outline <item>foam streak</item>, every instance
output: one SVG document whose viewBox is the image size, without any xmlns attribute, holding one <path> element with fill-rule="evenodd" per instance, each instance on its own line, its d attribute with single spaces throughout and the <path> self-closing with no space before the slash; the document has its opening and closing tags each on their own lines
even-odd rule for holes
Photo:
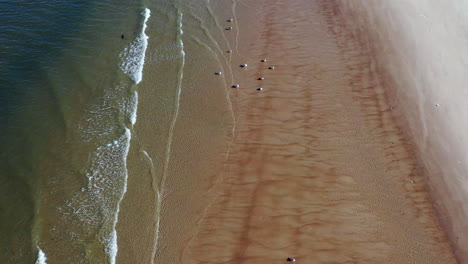
<svg viewBox="0 0 468 264">
<path fill-rule="evenodd" d="M 179 71 L 178 81 L 177 88 L 177 98 L 176 96 L 174 115 L 170 127 L 166 149 L 166 158 L 164 166 L 162 180 L 157 194 L 158 202 L 157 213 L 156 233 L 153 251 L 153 258 L 152 263 L 154 263 L 156 255 L 160 224 L 160 216 L 161 204 L 163 195 L 164 187 L 166 181 L 168 170 L 173 135 L 173 131 L 178 117 L 183 78 L 184 74 L 185 58 L 184 44 L 182 39 L 183 31 L 183 26 L 182 22 L 183 18 L 183 13 L 178 9 L 178 31 L 177 42 L 179 46 L 180 50 L 181 60 L 181 65 Z"/>
<path fill-rule="evenodd" d="M 46 261 L 47 259 L 44 252 L 38 247 L 37 246 L 38 250 L 38 256 L 36 261 L 35 264 L 47 264 Z"/>
</svg>

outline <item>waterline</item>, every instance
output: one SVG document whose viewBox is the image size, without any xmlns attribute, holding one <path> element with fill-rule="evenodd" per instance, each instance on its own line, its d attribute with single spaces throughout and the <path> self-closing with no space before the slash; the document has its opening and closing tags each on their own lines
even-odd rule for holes
<svg viewBox="0 0 468 264">
<path fill-rule="evenodd" d="M 125 59 L 121 67 L 124 72 L 137 84 L 142 80 L 145 57 L 149 37 L 145 33 L 147 26 L 147 22 L 150 16 L 151 12 L 147 7 L 142 14 L 144 18 L 143 23 L 142 30 L 139 36 L 130 46 L 125 49 L 121 55 L 126 53 Z M 109 235 L 108 242 L 106 246 L 106 252 L 108 255 L 111 264 L 115 264 L 118 250 L 117 234 L 116 227 L 120 210 L 120 205 L 127 190 L 128 176 L 127 160 L 130 147 L 131 136 L 131 132 L 129 128 L 125 128 L 125 132 L 127 140 L 124 156 L 123 155 L 125 174 L 123 185 L 123 190 L 118 202 L 114 221 L 111 234 Z M 130 99 L 128 105 L 129 114 L 131 125 L 135 125 L 137 118 L 138 94 L 136 90 Z"/>
</svg>

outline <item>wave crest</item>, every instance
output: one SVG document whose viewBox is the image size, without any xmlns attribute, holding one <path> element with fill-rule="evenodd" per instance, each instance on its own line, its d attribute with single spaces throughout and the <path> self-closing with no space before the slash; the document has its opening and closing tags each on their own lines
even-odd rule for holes
<svg viewBox="0 0 468 264">
<path fill-rule="evenodd" d="M 46 261 L 47 259 L 44 252 L 38 247 L 37 246 L 38 250 L 38 254 L 37 259 L 35 263 L 36 264 L 47 264 Z"/>
<path fill-rule="evenodd" d="M 120 66 L 121 70 L 126 74 L 137 84 L 141 82 L 143 74 L 143 68 L 145 60 L 145 55 L 148 43 L 149 38 L 145 33 L 147 26 L 147 22 L 149 18 L 151 13 L 149 9 L 146 7 L 142 14 L 144 19 L 143 23 L 142 30 L 135 40 L 119 54 L 122 59 Z"/>
</svg>

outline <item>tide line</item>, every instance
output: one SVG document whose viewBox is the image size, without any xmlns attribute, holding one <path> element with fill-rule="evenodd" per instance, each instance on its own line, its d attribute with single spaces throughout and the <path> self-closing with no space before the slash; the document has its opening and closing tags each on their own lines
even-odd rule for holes
<svg viewBox="0 0 468 264">
<path fill-rule="evenodd" d="M 178 29 L 177 42 L 179 46 L 180 50 L 181 60 L 181 65 L 179 69 L 179 72 L 177 88 L 177 94 L 175 104 L 175 108 L 174 113 L 169 130 L 169 133 L 166 148 L 166 157 L 164 165 L 162 178 L 158 193 L 157 194 L 158 202 L 156 214 L 157 219 L 156 228 L 156 232 L 153 249 L 153 256 L 152 263 L 156 262 L 155 261 L 156 254 L 159 236 L 160 222 L 160 215 L 163 195 L 165 183 L 167 178 L 168 169 L 170 160 L 171 150 L 173 135 L 174 128 L 178 118 L 182 86 L 182 82 L 184 77 L 185 57 L 184 44 L 182 37 L 184 32 L 183 31 L 183 14 L 178 8 L 177 12 L 178 18 Z"/>
</svg>

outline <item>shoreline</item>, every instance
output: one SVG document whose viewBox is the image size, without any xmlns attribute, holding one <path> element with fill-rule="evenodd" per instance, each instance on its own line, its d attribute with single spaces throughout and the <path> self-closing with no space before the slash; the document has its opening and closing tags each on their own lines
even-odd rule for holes
<svg viewBox="0 0 468 264">
<path fill-rule="evenodd" d="M 180 250 L 179 244 L 192 234 L 196 226 L 196 221 L 210 201 L 209 193 L 222 166 L 229 138 L 232 133 L 232 119 L 226 95 L 227 89 L 224 77 L 206 80 L 206 76 L 213 76 L 220 66 L 228 71 L 220 55 L 212 41 L 216 39 L 222 39 L 212 27 L 208 11 L 201 6 L 197 9 L 177 3 L 162 10 L 157 6 L 148 6 L 154 13 L 148 23 L 148 60 L 145 64 L 144 77 L 138 88 L 139 93 L 138 120 L 134 127 L 135 139 L 132 143 L 128 161 L 129 178 L 127 194 L 124 198 L 118 224 L 119 248 L 117 263 L 169 263 Z M 160 38 L 161 35 L 174 36 Z"/>
</svg>

